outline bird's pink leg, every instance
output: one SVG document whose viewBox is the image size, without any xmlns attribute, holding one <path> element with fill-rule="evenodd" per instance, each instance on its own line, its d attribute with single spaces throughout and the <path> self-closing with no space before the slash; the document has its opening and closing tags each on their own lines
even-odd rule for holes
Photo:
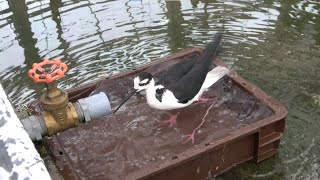
<svg viewBox="0 0 320 180">
<path fill-rule="evenodd" d="M 191 140 L 194 145 L 195 136 L 194 138 L 195 134 L 196 129 L 195 128 L 191 134 L 184 135 L 183 137 L 188 137 L 183 143 L 187 142 L 187 141 Z"/>
<path fill-rule="evenodd" d="M 206 113 L 202 119 L 201 123 L 198 125 L 199 126 L 195 128 L 191 134 L 184 135 L 184 137 L 188 137 L 187 140 L 186 139 L 183 143 L 187 142 L 187 141 L 191 140 L 194 145 L 195 138 L 195 134 L 196 130 L 200 129 L 203 124 L 204 124 L 206 116 L 208 115 L 210 110 L 213 106 L 215 103 L 212 103 L 210 107 L 207 109 Z"/>
<path fill-rule="evenodd" d="M 212 100 L 213 101 L 218 99 L 216 97 L 212 98 L 202 98 L 201 95 L 198 99 L 199 102 L 207 102 Z"/>
<path fill-rule="evenodd" d="M 203 102 L 207 102 L 211 100 L 214 100 L 216 98 L 201 98 L 201 96 L 198 100 L 198 101 Z"/>
<path fill-rule="evenodd" d="M 195 138 L 195 134 L 196 130 L 200 128 L 203 124 L 205 121 L 204 117 L 202 120 L 202 121 L 198 127 L 194 129 L 192 133 L 190 134 L 184 135 L 184 137 L 188 137 L 187 140 L 186 139 L 183 143 L 187 142 L 187 141 L 191 140 L 194 145 Z"/>
</svg>

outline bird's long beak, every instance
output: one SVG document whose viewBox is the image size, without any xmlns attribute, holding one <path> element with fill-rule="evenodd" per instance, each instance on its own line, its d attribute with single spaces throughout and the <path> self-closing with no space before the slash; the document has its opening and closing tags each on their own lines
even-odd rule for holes
<svg viewBox="0 0 320 180">
<path fill-rule="evenodd" d="M 127 101 L 136 93 L 139 91 L 135 89 L 120 103 L 120 104 L 115 110 L 113 113 L 114 115 L 116 113 L 118 109 L 120 109 L 121 106 Z"/>
</svg>

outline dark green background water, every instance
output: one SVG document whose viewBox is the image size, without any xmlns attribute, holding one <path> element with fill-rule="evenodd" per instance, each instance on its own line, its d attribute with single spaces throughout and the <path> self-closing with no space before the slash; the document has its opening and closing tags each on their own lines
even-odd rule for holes
<svg viewBox="0 0 320 180">
<path fill-rule="evenodd" d="M 137 1 L 119 0 L 115 1 L 109 0 L 67 0 L 35 1 L 13 0 L 0 0 L 0 79 L 7 91 L 14 105 L 18 107 L 39 96 L 44 86 L 33 83 L 27 76 L 27 70 L 36 62 L 40 62 L 42 58 L 60 58 L 67 63 L 70 69 L 65 78 L 59 81 L 61 88 L 69 88 L 143 64 L 152 60 L 178 51 L 187 47 L 202 46 L 208 42 L 217 31 L 224 29 L 226 33 L 224 40 L 224 51 L 220 56 L 241 75 L 248 80 L 254 83 L 285 105 L 288 109 L 289 113 L 286 124 L 286 133 L 281 143 L 281 148 L 278 155 L 259 164 L 253 163 L 247 163 L 217 178 L 224 179 L 320 179 L 320 109 L 312 104 L 313 96 L 320 95 L 320 2 L 316 0 L 263 0 L 247 0 L 209 1 L 183 0 L 176 2 L 167 2 L 163 0 L 147 0 Z"/>
</svg>

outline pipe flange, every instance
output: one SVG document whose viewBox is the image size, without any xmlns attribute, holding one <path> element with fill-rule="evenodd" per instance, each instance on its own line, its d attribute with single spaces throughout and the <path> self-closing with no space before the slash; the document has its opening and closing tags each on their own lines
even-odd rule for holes
<svg viewBox="0 0 320 180">
<path fill-rule="evenodd" d="M 78 102 L 83 112 L 83 114 L 85 122 L 87 122 L 87 123 L 91 121 L 91 119 L 89 105 L 88 106 L 85 100 L 86 99 L 79 99 Z"/>
<path fill-rule="evenodd" d="M 43 119 L 39 116 L 30 116 L 25 119 L 21 120 L 21 124 L 22 123 L 24 128 L 27 132 L 29 135 L 30 139 L 32 139 L 32 141 L 38 141 L 42 139 L 42 135 L 46 135 L 47 133 L 47 129 Z"/>
</svg>

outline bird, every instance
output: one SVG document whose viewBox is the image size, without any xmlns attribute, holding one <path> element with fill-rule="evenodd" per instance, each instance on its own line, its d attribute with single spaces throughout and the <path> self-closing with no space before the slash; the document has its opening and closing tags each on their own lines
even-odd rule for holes
<svg viewBox="0 0 320 180">
<path fill-rule="evenodd" d="M 205 102 L 211 99 L 201 98 L 201 95 L 220 79 L 229 73 L 229 69 L 222 66 L 215 66 L 212 62 L 217 56 L 220 49 L 220 45 L 222 38 L 222 33 L 218 33 L 214 36 L 213 41 L 208 44 L 203 52 L 199 55 L 195 55 L 185 60 L 180 61 L 167 69 L 159 73 L 155 76 L 148 72 L 142 72 L 133 78 L 133 90 L 122 102 L 115 110 L 114 113 L 131 97 L 138 92 L 145 91 L 147 103 L 152 108 L 159 110 L 172 110 L 186 107 L 197 101 L 203 101 Z M 177 114 L 163 122 L 170 123 L 171 126 L 176 123 Z M 194 132 L 188 136 L 194 143 Z"/>
</svg>

